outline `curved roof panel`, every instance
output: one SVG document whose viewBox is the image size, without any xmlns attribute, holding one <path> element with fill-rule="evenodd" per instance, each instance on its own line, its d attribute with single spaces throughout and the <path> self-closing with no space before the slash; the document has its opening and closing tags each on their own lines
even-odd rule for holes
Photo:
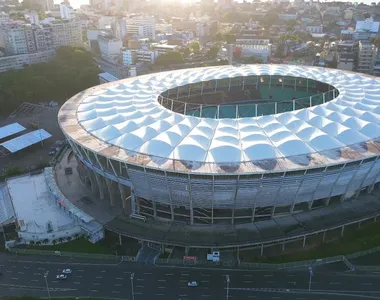
<svg viewBox="0 0 380 300">
<path fill-rule="evenodd" d="M 260 168 L 270 161 L 276 170 L 298 169 L 305 166 L 297 162 L 304 161 L 309 168 L 375 155 L 380 135 L 380 79 L 366 75 L 337 70 L 311 67 L 286 65 L 245 65 L 240 67 L 226 66 L 188 69 L 165 72 L 126 79 L 91 88 L 71 98 L 61 109 L 59 116 L 60 125 L 66 135 L 84 147 L 115 159 L 137 164 L 143 163 L 152 167 L 177 170 L 188 172 L 209 172 L 213 173 L 234 172 L 266 172 L 265 168 Z M 292 76 L 320 81 L 333 86 L 339 90 L 339 96 L 327 103 L 284 113 L 254 117 L 227 119 L 204 118 L 176 113 L 161 105 L 158 96 L 168 89 L 202 81 L 211 81 L 254 75 L 267 75 Z M 371 151 L 356 152 L 354 145 L 362 142 L 373 143 Z M 173 162 L 161 165 L 156 163 L 175 159 L 182 162 L 198 162 L 199 169 L 191 169 L 191 164 L 180 164 Z M 222 171 L 221 166 L 239 166 L 233 171 Z M 350 147 L 350 152 L 346 151 L 346 155 L 330 155 L 326 153 L 344 153 L 345 147 Z M 163 159 L 152 161 L 155 156 Z M 125 151 L 108 150 L 118 148 Z"/>
</svg>

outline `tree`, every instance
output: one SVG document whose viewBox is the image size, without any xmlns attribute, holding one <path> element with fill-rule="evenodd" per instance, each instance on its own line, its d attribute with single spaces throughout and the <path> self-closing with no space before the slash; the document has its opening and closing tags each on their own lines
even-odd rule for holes
<svg viewBox="0 0 380 300">
<path fill-rule="evenodd" d="M 207 57 L 211 59 L 215 59 L 217 56 L 219 52 L 219 48 L 220 49 L 218 45 L 215 45 L 211 47 L 208 51 L 206 55 Z"/>
<path fill-rule="evenodd" d="M 263 63 L 263 61 L 255 56 L 253 55 L 249 57 L 244 60 L 245 63 L 252 64 L 259 64 Z"/>
<path fill-rule="evenodd" d="M 189 46 L 189 48 L 193 53 L 198 54 L 200 51 L 200 45 L 199 41 L 192 41 Z"/>
<path fill-rule="evenodd" d="M 156 60 L 155 64 L 161 66 L 168 66 L 174 64 L 178 64 L 183 62 L 183 58 L 182 54 L 178 51 L 170 51 L 168 52 L 160 55 Z"/>
</svg>

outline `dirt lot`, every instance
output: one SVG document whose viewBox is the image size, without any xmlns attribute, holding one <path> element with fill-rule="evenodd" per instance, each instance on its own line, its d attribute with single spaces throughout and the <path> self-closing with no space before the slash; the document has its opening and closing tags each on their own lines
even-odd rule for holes
<svg viewBox="0 0 380 300">
<path fill-rule="evenodd" d="M 17 111 L 10 116 L 6 117 L 0 118 L 0 127 L 16 122 L 28 129 L 18 134 L 20 135 L 39 129 L 43 129 L 50 133 L 52 137 L 44 141 L 43 144 L 39 143 L 18 152 L 9 154 L 0 158 L 0 176 L 4 176 L 8 170 L 17 168 L 22 171 L 26 171 L 30 168 L 33 169 L 39 166 L 48 164 L 53 158 L 48 154 L 54 147 L 56 141 L 64 139 L 64 136 L 58 125 L 57 116 L 59 108 L 50 108 L 26 104 L 22 104 Z M 14 136 L 0 140 L 3 142 L 15 137 Z"/>
</svg>

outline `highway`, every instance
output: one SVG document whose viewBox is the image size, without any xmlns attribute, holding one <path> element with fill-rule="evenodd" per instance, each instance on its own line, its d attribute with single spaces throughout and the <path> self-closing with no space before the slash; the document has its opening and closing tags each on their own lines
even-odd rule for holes
<svg viewBox="0 0 380 300">
<path fill-rule="evenodd" d="M 244 271 L 239 270 L 175 267 L 156 267 L 123 262 L 116 264 L 106 264 L 101 261 L 93 260 L 71 260 L 67 258 L 47 257 L 40 261 L 42 257 L 0 255 L 0 267 L 3 274 L 0 278 L 0 296 L 20 296 L 24 295 L 40 297 L 48 297 L 46 286 L 47 282 L 51 297 L 95 297 L 111 299 L 145 300 L 156 299 L 170 300 L 215 299 L 219 300 L 227 299 L 227 283 L 228 285 L 228 299 L 276 299 L 303 300 L 314 299 L 318 300 L 363 299 L 380 299 L 379 275 L 373 274 L 359 274 L 343 271 L 330 270 L 325 267 L 313 270 L 309 292 L 309 284 L 310 274 L 308 269 L 281 271 L 250 270 Z M 70 268 L 74 272 L 65 280 L 57 280 L 56 275 L 60 274 L 64 268 Z M 188 281 L 197 281 L 200 285 L 196 287 L 187 287 Z M 132 295 L 131 273 L 134 273 L 133 282 L 134 299 Z M 225 276 L 229 275 L 229 285 Z M 46 282 L 44 275 L 48 271 Z"/>
</svg>

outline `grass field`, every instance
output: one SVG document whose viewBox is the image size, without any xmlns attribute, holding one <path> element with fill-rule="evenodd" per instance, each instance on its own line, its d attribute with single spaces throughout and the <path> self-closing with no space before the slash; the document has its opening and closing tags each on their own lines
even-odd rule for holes
<svg viewBox="0 0 380 300">
<path fill-rule="evenodd" d="M 343 238 L 339 238 L 332 242 L 321 244 L 311 249 L 286 254 L 273 257 L 250 257 L 250 258 L 243 261 L 269 263 L 281 263 L 315 259 L 335 256 L 340 255 L 345 255 L 366 250 L 380 246 L 380 222 L 368 223 L 355 230 L 346 230 Z M 250 253 L 242 253 L 246 251 L 241 251 L 242 254 L 247 258 Z"/>
</svg>

